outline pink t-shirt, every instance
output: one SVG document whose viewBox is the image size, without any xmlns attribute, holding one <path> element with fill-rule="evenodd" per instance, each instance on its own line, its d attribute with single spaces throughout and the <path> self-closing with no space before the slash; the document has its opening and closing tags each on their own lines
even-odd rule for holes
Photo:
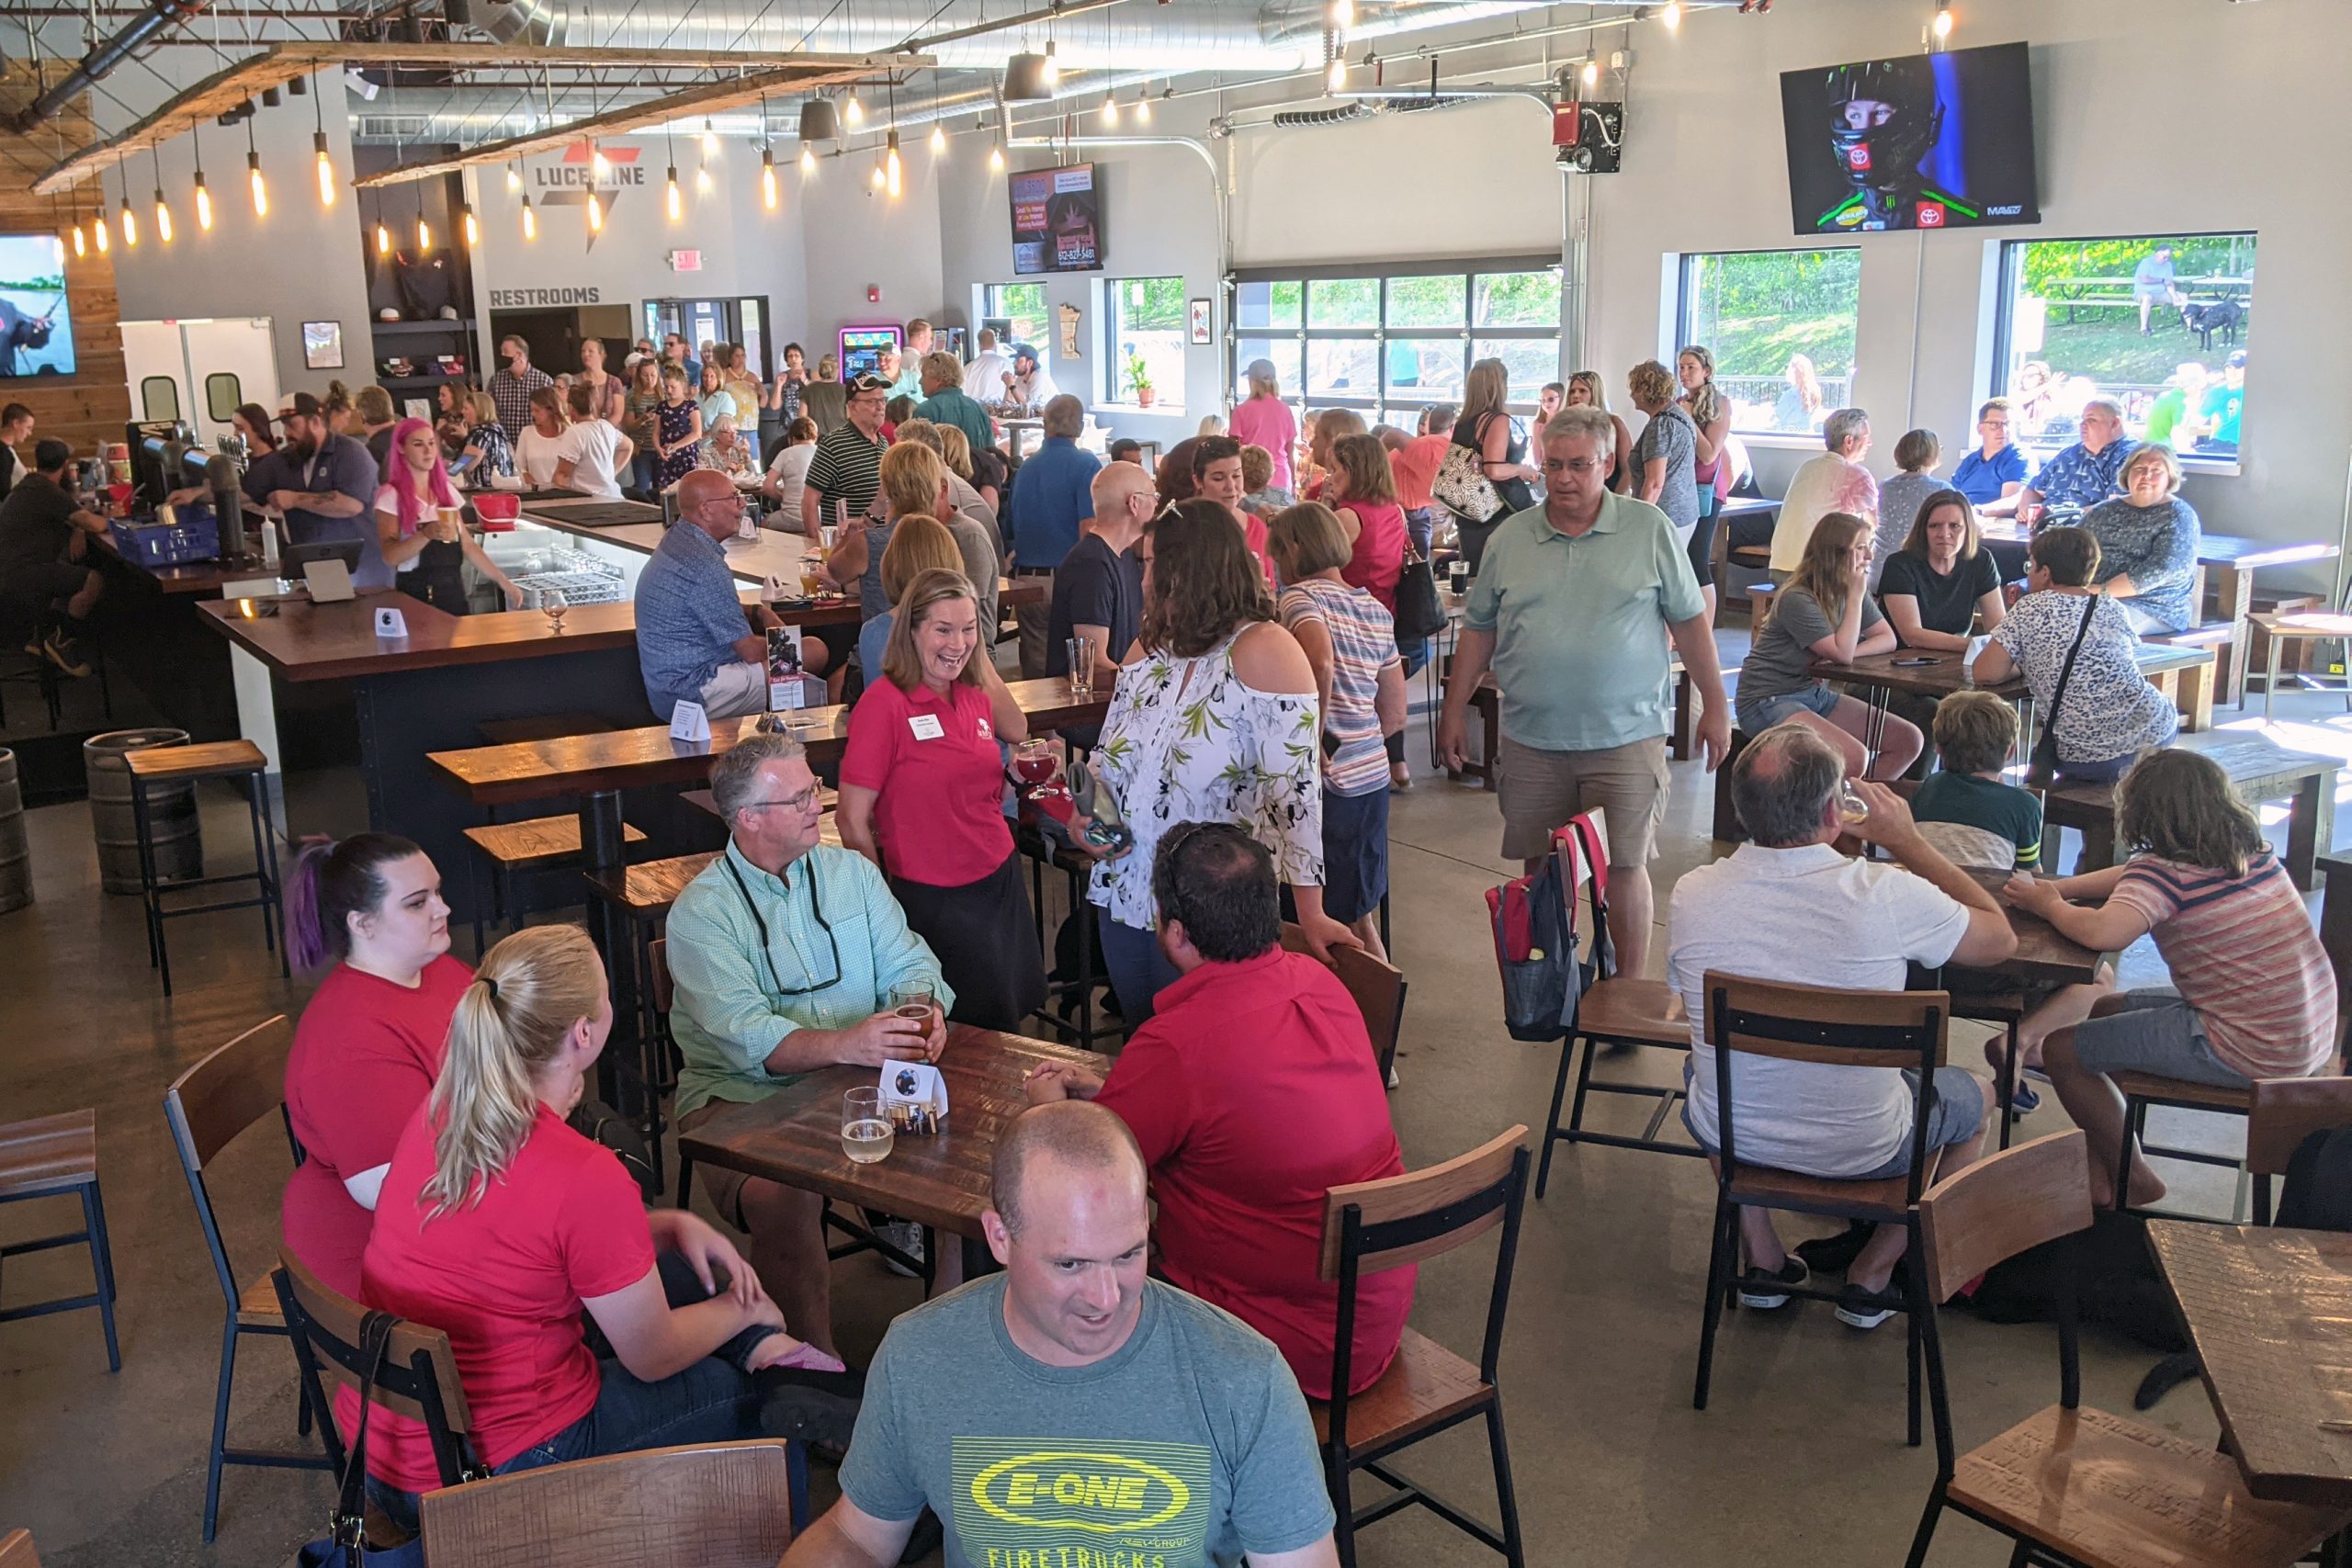
<svg viewBox="0 0 2352 1568">
<path fill-rule="evenodd" d="M 391 1159 L 363 1265 L 366 1303 L 447 1333 L 475 1427 L 474 1445 L 481 1461 L 494 1468 L 571 1426 L 595 1404 L 602 1371 L 583 1336 L 583 1302 L 633 1286 L 655 1268 L 655 1251 L 639 1190 L 615 1154 L 575 1132 L 544 1104 L 520 1151 L 477 1201 L 428 1218 L 422 1190 L 435 1169 L 435 1132 L 425 1107 L 411 1120 Z M 439 1486 L 438 1471 L 421 1427 L 402 1434 L 403 1440 L 379 1445 L 370 1418 L 369 1473 L 410 1492 Z"/>
<path fill-rule="evenodd" d="M 926 684 L 908 693 L 877 671 L 852 712 L 841 773 L 842 784 L 877 791 L 873 824 L 888 874 L 932 886 L 955 887 L 975 883 L 998 870 L 1013 851 L 1002 807 L 1004 782 L 989 696 L 983 688 L 957 682 L 944 702 Z"/>
<path fill-rule="evenodd" d="M 1228 425 L 1232 438 L 1245 445 L 1255 445 L 1267 450 L 1272 458 L 1272 486 L 1286 491 L 1292 488 L 1293 468 L 1292 455 L 1297 435 L 1297 423 L 1293 410 L 1278 397 L 1251 397 L 1236 407 Z"/>
</svg>

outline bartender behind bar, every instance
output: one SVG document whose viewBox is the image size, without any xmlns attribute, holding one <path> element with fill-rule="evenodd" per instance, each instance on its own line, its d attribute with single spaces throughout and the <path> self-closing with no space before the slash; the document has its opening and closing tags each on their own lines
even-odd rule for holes
<svg viewBox="0 0 2352 1568">
<path fill-rule="evenodd" d="M 392 587 L 395 572 L 382 558 L 371 510 L 379 486 L 378 466 L 362 442 L 330 432 L 321 401 L 310 393 L 291 393 L 283 398 L 277 419 L 283 431 L 283 443 L 275 453 L 252 464 L 243 478 L 244 494 L 257 504 L 274 508 L 283 514 L 289 542 L 294 545 L 350 542 L 360 546 L 360 562 L 351 578 L 362 591 Z"/>
</svg>

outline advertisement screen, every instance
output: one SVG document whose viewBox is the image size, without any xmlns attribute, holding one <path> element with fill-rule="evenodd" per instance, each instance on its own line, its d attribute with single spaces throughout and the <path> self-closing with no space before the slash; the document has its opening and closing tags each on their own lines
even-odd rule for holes
<svg viewBox="0 0 2352 1568">
<path fill-rule="evenodd" d="M 1091 164 L 1012 174 L 1008 182 L 1012 211 L 1013 268 L 1016 275 L 1097 270 L 1102 265 L 1100 203 Z"/>
<path fill-rule="evenodd" d="M 1785 73 L 1781 84 L 1794 228 L 1800 235 L 2036 223 L 2040 221 L 2027 45 L 2012 43 Z"/>
<path fill-rule="evenodd" d="M 63 242 L 53 234 L 0 235 L 0 378 L 73 375 L 76 368 L 72 326 L 65 295 Z"/>
</svg>

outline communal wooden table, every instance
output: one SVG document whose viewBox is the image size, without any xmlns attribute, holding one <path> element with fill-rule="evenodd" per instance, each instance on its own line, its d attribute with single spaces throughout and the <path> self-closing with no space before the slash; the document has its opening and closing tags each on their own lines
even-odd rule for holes
<svg viewBox="0 0 2352 1568">
<path fill-rule="evenodd" d="M 1842 682 L 1869 688 L 1874 711 L 1863 742 L 1873 753 L 1879 749 L 1887 698 L 1894 692 L 1939 699 L 1964 691 L 1983 689 L 2018 703 L 2021 711 L 2019 750 L 2030 753 L 2034 698 L 2021 671 L 1995 685 L 1979 687 L 1970 672 L 1968 657 L 1960 651 L 1897 649 L 1889 652 L 1867 655 L 1847 663 L 1815 660 L 1807 670 L 1814 678 Z M 2135 659 L 2143 675 L 2178 705 L 2184 702 L 2174 682 L 2187 678 L 2192 682 L 2185 698 L 2183 727 L 2193 734 L 2211 726 L 2211 687 L 2210 680 L 2198 679 L 2210 671 L 2215 658 L 2211 649 L 2142 643 L 2135 646 Z"/>
<path fill-rule="evenodd" d="M 2352 1235 L 2155 1219 L 2148 1223 L 2149 1241 L 2171 1287 L 2223 1432 L 2223 1449 L 2236 1460 L 2252 1495 L 2260 1499 L 2337 1507 L 2352 1506 L 2352 1382 L 2343 1372 L 2352 1361 Z"/>
<path fill-rule="evenodd" d="M 1022 1086 L 1031 1067 L 1045 1062 L 1067 1063 L 1106 1073 L 1109 1060 L 1100 1055 L 1045 1041 L 953 1024 L 938 1066 L 946 1086 L 950 1111 L 936 1136 L 897 1135 L 888 1156 L 870 1165 L 851 1162 L 841 1148 L 842 1098 L 846 1090 L 876 1083 L 875 1068 L 838 1066 L 806 1075 L 762 1101 L 725 1109 L 679 1138 L 682 1157 L 769 1179 L 788 1187 L 908 1219 L 964 1238 L 968 1248 L 982 1236 L 980 1216 L 990 1205 L 990 1166 L 1003 1127 L 1028 1106 Z"/>
<path fill-rule="evenodd" d="M 2339 758 L 2290 750 L 2261 739 L 2233 731 L 2176 739 L 2171 749 L 2198 751 L 2220 765 L 2244 799 L 2250 803 L 2291 799 L 2288 844 L 2281 862 L 2298 887 L 2309 891 L 2318 886 L 2316 860 L 2320 852 L 2332 844 L 2336 777 L 2343 764 Z M 2086 841 L 2078 870 L 2098 869 L 2116 863 L 2112 784 L 2060 784 L 2045 793 L 2045 822 L 2051 826 L 2075 828 Z"/>
<path fill-rule="evenodd" d="M 1971 971 L 2016 979 L 2023 985 L 2044 986 L 2087 983 L 2094 979 L 2106 954 L 2089 948 L 2063 934 L 2042 918 L 2003 901 L 2003 908 L 2019 945 L 2009 959 Z M 1999 900 L 2000 891 L 2013 873 L 1969 868 L 1967 874 Z"/>
</svg>

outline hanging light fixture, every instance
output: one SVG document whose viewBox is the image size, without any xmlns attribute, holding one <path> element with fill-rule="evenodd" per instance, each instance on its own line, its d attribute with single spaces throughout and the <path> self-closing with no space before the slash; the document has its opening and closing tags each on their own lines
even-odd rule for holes
<svg viewBox="0 0 2352 1568">
<path fill-rule="evenodd" d="M 1663 24 L 1669 32 L 1677 30 L 1682 19 L 1682 6 L 1679 0 L 1667 0 L 1658 14 Z"/>
<path fill-rule="evenodd" d="M 317 186 L 322 208 L 332 208 L 334 204 L 336 181 L 326 136 L 323 129 L 322 107 L 323 94 L 312 95 L 314 105 L 314 143 Z M 299 83 L 303 79 L 297 77 L 294 82 Z"/>
<path fill-rule="evenodd" d="M 863 124 L 866 117 L 854 84 L 849 91 L 843 109 L 843 120 L 853 130 Z"/>
<path fill-rule="evenodd" d="M 804 176 L 813 175 L 817 170 L 817 162 L 811 148 L 804 142 L 799 154 L 799 166 Z"/>
<path fill-rule="evenodd" d="M 798 121 L 798 136 L 805 148 L 810 142 L 838 140 L 842 134 L 840 118 L 831 101 L 820 97 L 811 97 L 803 103 Z"/>
<path fill-rule="evenodd" d="M 1025 102 L 1044 100 L 1052 96 L 1052 89 L 1047 75 L 1046 56 L 1032 52 L 1020 52 L 1010 57 L 1005 69 L 1001 95 L 1006 101 Z"/>
<path fill-rule="evenodd" d="M 1950 38 L 1954 23 L 1948 0 L 1938 0 L 1931 24 L 1932 35 L 1939 44 Z"/>
<path fill-rule="evenodd" d="M 600 182 L 609 175 L 611 165 L 600 144 L 592 141 L 591 163 L 593 178 Z"/>
<path fill-rule="evenodd" d="M 153 161 L 156 184 L 154 189 L 154 212 L 157 233 L 161 243 L 167 245 L 173 243 L 175 236 L 174 226 L 168 203 L 164 194 L 159 150 L 151 146 L 151 156 Z"/>
<path fill-rule="evenodd" d="M 763 203 L 767 211 L 776 211 L 779 206 L 779 194 L 772 148 L 763 148 L 762 186 Z"/>
<path fill-rule="evenodd" d="M 510 193 L 520 191 L 523 183 L 516 164 L 510 163 L 505 171 L 506 187 Z"/>
<path fill-rule="evenodd" d="M 942 124 L 934 119 L 928 140 L 930 150 L 934 155 L 943 155 L 947 152 L 948 142 Z"/>
<path fill-rule="evenodd" d="M 1119 108 L 1114 93 L 1107 90 L 1102 107 L 1101 117 L 1104 126 L 1115 128 L 1119 120 Z"/>
<path fill-rule="evenodd" d="M 138 232 L 135 213 L 128 193 L 127 174 L 119 161 L 118 175 L 121 196 L 120 220 L 124 243 L 127 248 L 135 248 L 138 242 Z"/>
<path fill-rule="evenodd" d="M 1589 57 L 1583 62 L 1579 73 L 1579 80 L 1584 86 L 1590 87 L 1597 85 L 1600 77 L 1600 67 L 1597 58 Z"/>
<path fill-rule="evenodd" d="M 377 220 L 374 226 L 375 248 L 379 255 L 388 255 L 391 253 L 392 245 L 388 225 L 384 222 L 382 214 L 383 198 L 379 192 L 377 204 L 378 209 Z"/>
<path fill-rule="evenodd" d="M 586 205 L 586 211 L 589 227 L 592 232 L 600 232 L 604 223 L 604 209 L 599 193 L 591 189 Z"/>
<path fill-rule="evenodd" d="M 99 204 L 94 225 L 94 240 L 98 254 L 103 256 L 109 253 L 111 244 L 108 220 L 101 180 L 99 186 Z"/>
<path fill-rule="evenodd" d="M 417 197 L 416 235 L 420 253 L 428 252 L 432 246 L 432 233 L 426 218 L 423 197 L 424 192 L 423 184 L 416 185 Z"/>
<path fill-rule="evenodd" d="M 1046 49 L 1041 74 L 1044 84 L 1049 90 L 1057 87 L 1060 74 L 1057 56 L 1057 41 L 1049 38 Z"/>
<path fill-rule="evenodd" d="M 897 130 L 893 127 L 888 133 L 884 164 L 888 193 L 894 200 L 902 194 L 902 164 Z"/>
<path fill-rule="evenodd" d="M 1152 122 L 1152 107 L 1148 85 L 1144 93 L 1137 100 L 1135 110 L 1137 125 L 1148 126 Z"/>
<path fill-rule="evenodd" d="M 527 243 L 535 241 L 537 235 L 537 220 L 529 197 L 526 193 L 522 198 L 521 220 L 524 237 Z"/>
<path fill-rule="evenodd" d="M 478 246 L 480 242 L 480 230 L 474 209 L 469 202 L 461 204 L 460 214 L 460 223 L 465 241 L 469 249 Z"/>
<path fill-rule="evenodd" d="M 714 187 L 714 181 L 706 164 L 698 164 L 695 182 L 698 195 L 707 195 Z"/>
<path fill-rule="evenodd" d="M 1337 93 L 1345 90 L 1347 77 L 1347 66 L 1343 54 L 1334 51 L 1329 62 L 1326 73 L 1326 85 L 1329 92 Z"/>
<path fill-rule="evenodd" d="M 992 173 L 1000 173 L 1004 170 L 1006 162 L 1003 142 L 1000 141 L 991 145 L 989 161 L 989 165 Z"/>
<path fill-rule="evenodd" d="M 77 214 L 72 228 L 72 239 L 74 253 L 77 258 L 85 258 L 87 254 L 87 242 L 83 223 Z"/>
<path fill-rule="evenodd" d="M 701 137 L 701 149 L 706 157 L 713 157 L 718 155 L 720 146 L 719 140 L 716 134 L 712 119 L 707 117 L 705 126 Z"/>
<path fill-rule="evenodd" d="M 268 210 L 268 200 L 266 180 L 257 151 L 254 143 L 251 118 L 246 121 L 248 132 L 249 150 L 248 153 L 249 185 L 254 209 L 257 217 L 266 217 Z"/>
<path fill-rule="evenodd" d="M 682 220 L 684 214 L 683 197 L 678 180 L 678 172 L 674 161 L 674 149 L 669 133 L 665 129 L 665 150 L 671 159 L 667 166 L 665 204 L 669 220 L 673 223 Z"/>
<path fill-rule="evenodd" d="M 201 166 L 200 136 L 191 126 L 191 137 L 195 158 L 195 171 L 193 182 L 193 198 L 200 232 L 209 232 L 212 226 L 212 203 Z"/>
</svg>

